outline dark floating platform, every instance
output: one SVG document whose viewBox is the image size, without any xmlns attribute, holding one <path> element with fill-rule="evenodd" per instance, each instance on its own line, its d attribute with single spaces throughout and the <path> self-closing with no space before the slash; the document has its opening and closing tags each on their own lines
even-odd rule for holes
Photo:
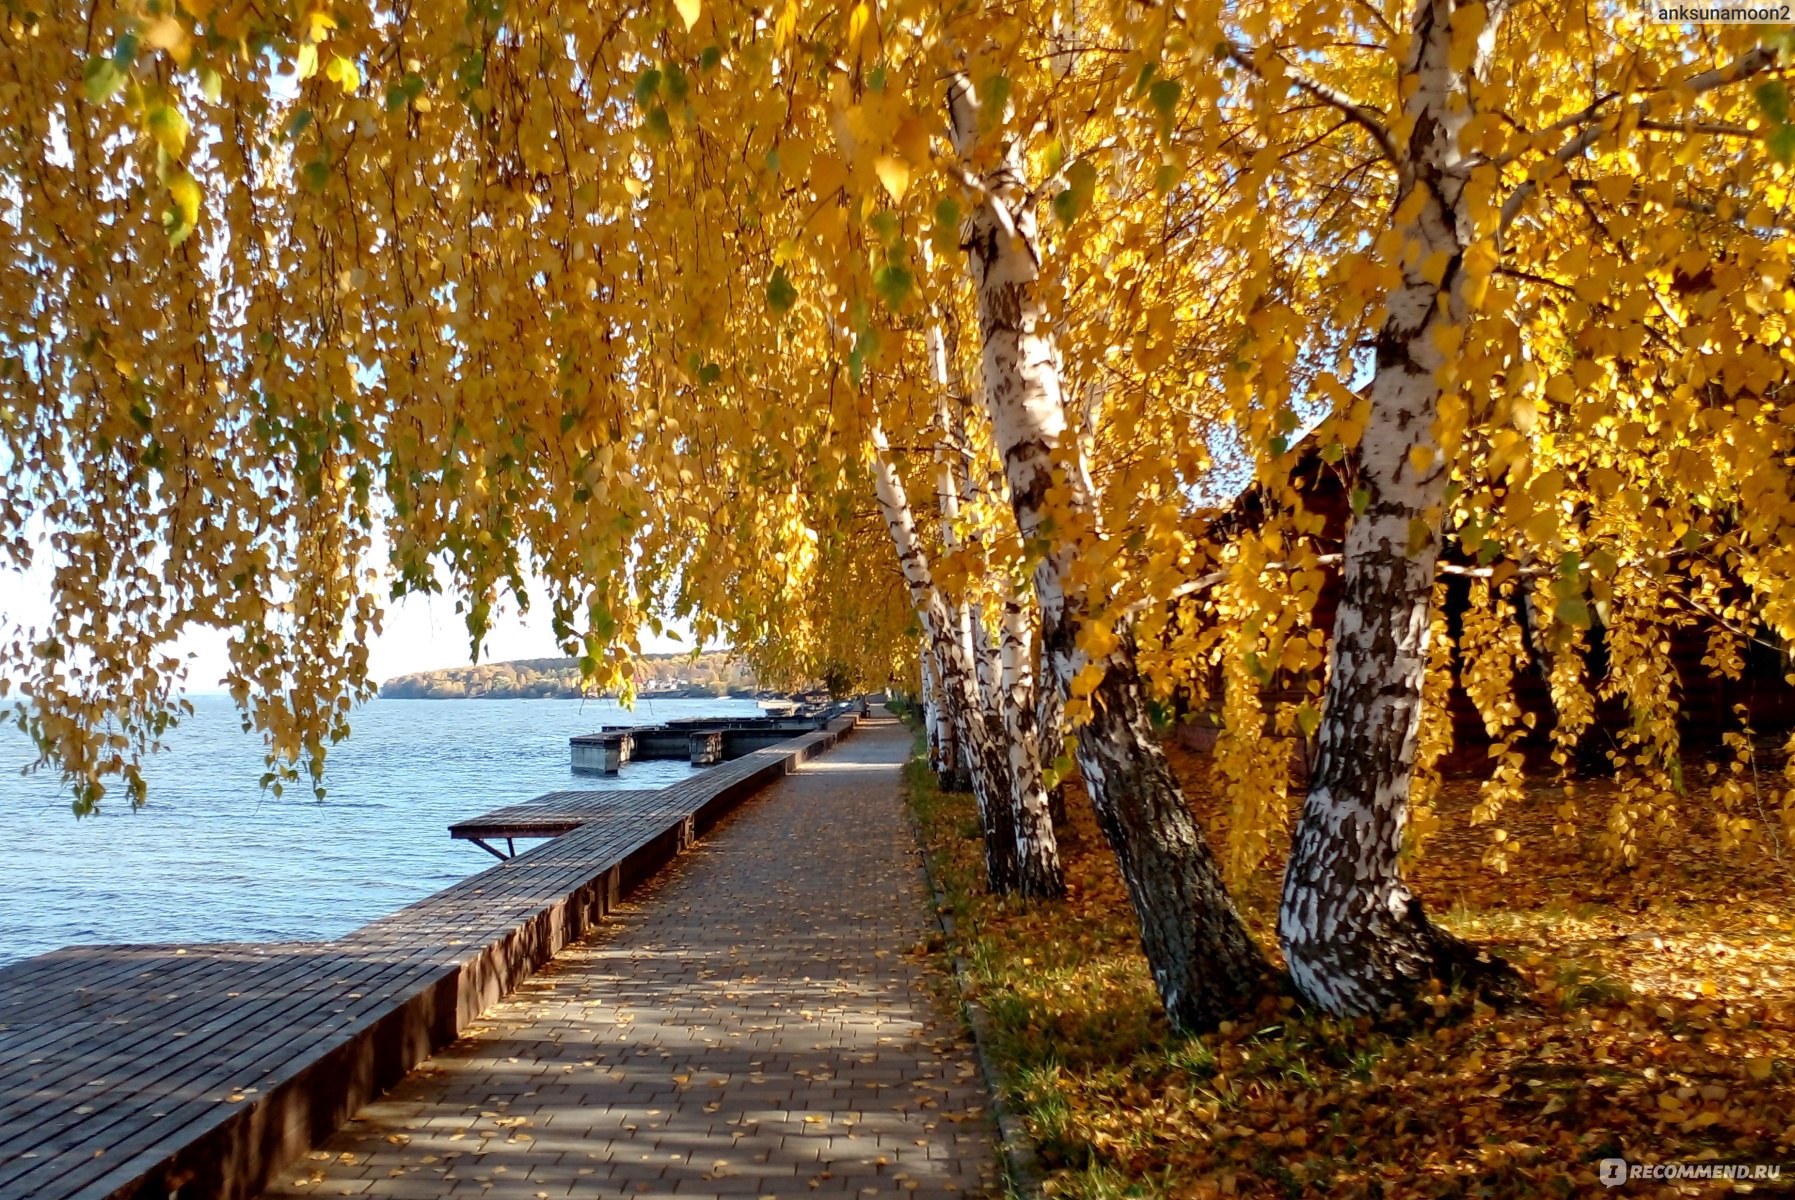
<svg viewBox="0 0 1795 1200">
<path fill-rule="evenodd" d="M 606 725 L 598 732 L 570 737 L 572 768 L 578 774 L 615 774 L 631 761 L 668 760 L 686 761 L 695 766 L 711 766 L 822 728 L 844 713 L 865 711 L 858 700 L 811 708 L 789 703 L 789 712 L 775 716 L 678 719 L 654 726 Z"/>
<path fill-rule="evenodd" d="M 0 969 L 0 1200 L 105 1200 L 124 1198 L 246 1200 L 435 1050 L 455 1039 L 480 1013 L 599 921 L 614 904 L 741 800 L 833 745 L 857 720 L 845 713 L 775 746 L 760 748 L 661 791 L 558 792 L 454 826 L 455 836 L 553 838 L 336 941 L 319 943 L 70 947 Z"/>
</svg>

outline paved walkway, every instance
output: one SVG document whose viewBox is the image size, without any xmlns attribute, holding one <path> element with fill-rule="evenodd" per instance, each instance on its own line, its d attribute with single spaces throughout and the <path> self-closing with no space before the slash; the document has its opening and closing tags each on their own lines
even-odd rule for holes
<svg viewBox="0 0 1795 1200">
<path fill-rule="evenodd" d="M 910 832 L 901 812 L 899 771 L 912 739 L 897 721 L 881 717 L 746 805 L 635 897 L 616 921 L 571 950 L 486 1015 L 474 1033 L 442 1052 L 285 1177 L 269 1196 L 366 1196 L 413 1200 L 485 1195 L 500 1200 L 556 1197 L 977 1196 L 992 1190 L 996 1166 L 987 1101 L 970 1049 L 942 997 L 946 979 L 917 948 L 928 933 L 928 914 Z"/>
</svg>

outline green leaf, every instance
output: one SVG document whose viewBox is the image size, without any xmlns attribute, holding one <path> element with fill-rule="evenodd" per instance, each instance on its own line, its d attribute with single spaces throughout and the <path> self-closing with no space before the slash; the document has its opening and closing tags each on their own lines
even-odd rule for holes
<svg viewBox="0 0 1795 1200">
<path fill-rule="evenodd" d="M 198 76 L 202 92 L 209 101 L 216 104 L 221 102 L 222 94 L 222 76 L 215 68 L 208 66 L 203 66 L 199 69 Z"/>
<path fill-rule="evenodd" d="M 1754 90 L 1753 95 L 1761 110 L 1775 122 L 1782 124 L 1789 122 L 1789 99 L 1786 85 L 1780 80 L 1772 80 L 1761 84 Z"/>
<path fill-rule="evenodd" d="M 88 60 L 83 69 L 83 75 L 86 94 L 91 103 L 100 104 L 109 99 L 121 89 L 125 81 L 125 73 L 109 58 L 96 57 Z"/>
<path fill-rule="evenodd" d="M 958 202 L 951 196 L 944 196 L 936 203 L 930 239 L 931 244 L 937 253 L 947 256 L 957 253 L 959 246 L 959 230 L 961 211 Z"/>
<path fill-rule="evenodd" d="M 1782 124 L 1774 129 L 1766 139 L 1767 148 L 1778 161 L 1786 165 L 1795 159 L 1795 124 Z"/>
<path fill-rule="evenodd" d="M 662 79 L 662 74 L 659 69 L 652 67 L 643 72 L 636 82 L 634 89 L 634 95 L 638 104 L 645 107 L 658 90 Z"/>
<path fill-rule="evenodd" d="M 464 56 L 456 74 L 465 91 L 471 91 L 483 86 L 486 63 L 484 52 L 477 50 L 471 50 Z"/>
<path fill-rule="evenodd" d="M 868 357 L 877 349 L 878 342 L 876 330 L 868 330 L 856 335 L 855 341 L 849 355 L 850 379 L 857 385 L 861 382 Z"/>
<path fill-rule="evenodd" d="M 665 106 L 657 105 L 648 112 L 645 123 L 649 132 L 659 140 L 669 142 L 672 138 L 672 129 L 669 115 Z"/>
<path fill-rule="evenodd" d="M 1053 197 L 1053 208 L 1056 216 L 1063 225 L 1070 226 L 1091 205 L 1097 174 L 1095 166 L 1086 159 L 1078 159 L 1066 170 L 1066 187 Z"/>
<path fill-rule="evenodd" d="M 1000 125 L 1004 118 L 1011 87 L 1011 82 L 1006 75 L 998 74 L 987 77 L 978 87 L 978 91 L 983 121 L 989 126 Z"/>
<path fill-rule="evenodd" d="M 330 167 L 326 160 L 316 159 L 306 164 L 301 171 L 301 180 L 303 185 L 313 192 L 322 192 L 328 183 Z"/>
<path fill-rule="evenodd" d="M 1578 629 L 1588 629 L 1591 624 L 1591 615 L 1585 599 L 1580 595 L 1562 597 L 1557 603 L 1554 610 L 1554 616 L 1557 621 Z"/>
<path fill-rule="evenodd" d="M 1355 517 L 1363 516 L 1368 508 L 1370 497 L 1369 489 L 1365 485 L 1361 484 L 1353 488 L 1350 496 L 1351 508 Z"/>
<path fill-rule="evenodd" d="M 769 305 L 776 311 L 783 313 L 790 310 L 799 296 L 783 267 L 775 269 L 767 285 L 766 294 Z"/>
<path fill-rule="evenodd" d="M 1182 93 L 1182 84 L 1176 80 L 1164 79 L 1153 83 L 1148 90 L 1149 103 L 1159 114 L 1162 120 L 1169 123 Z"/>
<path fill-rule="evenodd" d="M 1788 164 L 1795 155 L 1795 126 L 1790 123 L 1791 107 L 1787 85 L 1782 80 L 1771 80 L 1758 85 L 1753 91 L 1753 96 L 1759 108 L 1771 123 L 1765 134 L 1767 148 L 1778 161 Z"/>
<path fill-rule="evenodd" d="M 886 210 L 881 210 L 874 213 L 868 220 L 868 224 L 879 236 L 880 242 L 890 249 L 901 233 L 901 226 L 895 214 Z"/>
<path fill-rule="evenodd" d="M 902 265 L 893 263 L 883 266 L 874 272 L 874 284 L 888 307 L 895 310 L 900 308 L 912 289 L 913 279 L 911 272 Z"/>
</svg>

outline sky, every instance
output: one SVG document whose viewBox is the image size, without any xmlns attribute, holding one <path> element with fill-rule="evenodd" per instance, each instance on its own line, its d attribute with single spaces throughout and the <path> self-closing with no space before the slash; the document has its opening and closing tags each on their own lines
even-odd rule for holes
<svg viewBox="0 0 1795 1200">
<path fill-rule="evenodd" d="M 378 682 L 420 671 L 467 665 L 470 660 L 468 638 L 460 615 L 455 612 L 453 596 L 411 596 L 388 607 L 383 629 L 370 646 L 370 673 Z M 545 604 L 523 616 L 509 603 L 495 612 L 482 662 L 499 662 L 524 658 L 559 657 Z M 0 570 L 0 631 L 19 623 L 28 626 L 46 624 L 51 611 L 47 547 L 41 547 L 32 571 L 24 574 Z M 185 634 L 175 645 L 178 656 L 193 656 L 189 665 L 188 690 L 192 695 L 218 691 L 227 662 L 225 633 L 207 630 Z M 680 638 L 643 636 L 643 651 L 649 654 L 690 650 L 690 631 L 676 624 L 672 629 Z"/>
</svg>

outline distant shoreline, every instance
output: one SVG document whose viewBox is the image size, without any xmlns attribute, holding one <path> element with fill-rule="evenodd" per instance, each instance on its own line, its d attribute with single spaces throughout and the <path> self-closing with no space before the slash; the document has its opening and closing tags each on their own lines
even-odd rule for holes
<svg viewBox="0 0 1795 1200">
<path fill-rule="evenodd" d="M 385 681 L 378 690 L 382 698 L 431 699 L 554 699 L 617 698 L 614 691 L 591 693 L 582 686 L 588 677 L 580 661 L 570 658 L 547 658 L 472 665 L 406 675 Z M 685 699 L 691 700 L 756 699 L 762 692 L 759 682 L 744 664 L 725 651 L 700 654 L 645 655 L 633 661 L 631 674 L 639 699 Z"/>
</svg>

